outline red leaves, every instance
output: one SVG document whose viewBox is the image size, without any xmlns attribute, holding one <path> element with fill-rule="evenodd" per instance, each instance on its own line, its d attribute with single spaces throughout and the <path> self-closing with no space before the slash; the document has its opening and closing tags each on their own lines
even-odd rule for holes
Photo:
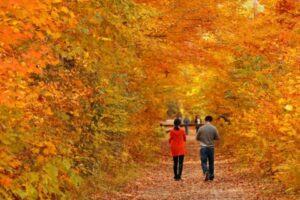
<svg viewBox="0 0 300 200">
<path fill-rule="evenodd" d="M 13 181 L 10 177 L 6 176 L 2 176 L 4 177 L 0 177 L 0 185 L 4 187 L 5 188 L 7 188 L 11 186 L 12 185 L 12 181 Z"/>
<path fill-rule="evenodd" d="M 277 2 L 276 9 L 279 14 L 280 14 L 288 12 L 293 9 L 294 9 L 296 4 L 295 5 L 295 0 L 280 0 Z"/>
</svg>

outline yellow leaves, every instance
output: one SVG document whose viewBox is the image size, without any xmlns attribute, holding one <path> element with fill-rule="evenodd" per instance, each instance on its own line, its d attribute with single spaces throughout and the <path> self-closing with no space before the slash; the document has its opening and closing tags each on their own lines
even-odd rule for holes
<svg viewBox="0 0 300 200">
<path fill-rule="evenodd" d="M 50 92 L 46 91 L 43 95 L 46 97 L 51 97 L 52 95 Z"/>
<path fill-rule="evenodd" d="M 47 156 L 53 156 L 57 154 L 57 150 L 55 145 L 51 142 L 50 141 L 46 141 L 41 143 L 40 143 L 34 146 L 31 150 L 31 152 L 37 156 L 36 158 L 38 163 L 43 163 Z"/>
<path fill-rule="evenodd" d="M 55 39 L 57 39 L 61 37 L 61 33 L 60 32 L 57 32 L 49 34 Z"/>
<path fill-rule="evenodd" d="M 274 116 L 273 123 L 276 125 L 280 125 L 280 120 L 278 119 L 279 118 Z"/>
<path fill-rule="evenodd" d="M 52 37 L 54 38 L 52 39 L 57 39 L 61 37 L 61 33 L 59 32 L 53 32 L 49 29 L 45 32 L 47 32 L 47 34 L 51 36 Z"/>
<path fill-rule="evenodd" d="M 16 168 L 20 166 L 21 164 L 22 163 L 18 160 L 14 159 L 15 160 L 12 160 L 9 164 L 11 167 Z"/>
<path fill-rule="evenodd" d="M 288 104 L 289 105 L 287 105 L 283 108 L 287 111 L 293 111 L 293 106 Z"/>
<path fill-rule="evenodd" d="M 281 98 L 277 101 L 279 104 L 283 104 L 286 100 L 282 98 Z"/>
<path fill-rule="evenodd" d="M 112 41 L 112 39 L 107 37 L 98 37 L 98 40 L 107 41 Z"/>
<path fill-rule="evenodd" d="M 42 155 L 38 155 L 36 159 L 38 165 L 39 164 L 43 164 L 45 160 L 45 157 Z"/>
<path fill-rule="evenodd" d="M 80 115 L 79 111 L 77 110 L 69 112 L 75 116 L 75 117 L 79 117 Z"/>
<path fill-rule="evenodd" d="M 211 33 L 209 32 L 204 33 L 202 35 L 202 39 L 208 42 L 215 42 L 216 40 L 215 36 Z"/>
<path fill-rule="evenodd" d="M 40 150 L 39 148 L 32 148 L 31 151 L 33 154 L 39 154 Z"/>
<path fill-rule="evenodd" d="M 59 18 L 59 14 L 55 11 L 52 11 L 51 13 L 51 17 L 55 18 L 53 19 L 58 19 Z"/>
<path fill-rule="evenodd" d="M 279 131 L 284 134 L 285 134 L 289 133 L 291 129 L 290 124 L 285 124 L 279 128 L 278 131 Z"/>
<path fill-rule="evenodd" d="M 51 142 L 46 142 L 44 143 L 45 145 L 45 149 L 43 151 L 44 154 L 47 155 L 55 155 L 57 150 L 56 151 L 56 146 Z"/>
<path fill-rule="evenodd" d="M 20 22 L 17 22 L 19 21 L 13 20 L 11 24 L 15 26 L 16 25 Z"/>
<path fill-rule="evenodd" d="M 88 52 L 84 52 L 84 59 L 88 59 L 90 57 Z"/>
<path fill-rule="evenodd" d="M 69 9 L 66 7 L 64 6 L 60 8 L 60 12 L 61 11 L 66 14 L 70 13 L 69 12 Z"/>
<path fill-rule="evenodd" d="M 45 110 L 45 114 L 49 115 L 53 115 L 53 113 L 50 107 L 49 107 Z"/>
<path fill-rule="evenodd" d="M 57 151 L 56 147 L 53 143 L 49 141 L 44 141 L 46 142 L 43 142 L 37 145 L 38 146 L 31 149 L 33 150 L 31 150 L 34 154 L 38 154 L 42 152 L 43 155 L 38 155 L 38 157 L 37 158 L 44 155 L 45 156 L 56 155 Z M 41 157 L 40 159 L 42 159 Z"/>
<path fill-rule="evenodd" d="M 281 98 L 276 102 L 281 105 L 285 104 L 284 107 L 283 106 L 284 110 L 285 110 L 290 112 L 294 110 L 294 106 L 290 104 L 286 104 L 288 101 L 287 99 Z"/>
<path fill-rule="evenodd" d="M 46 147 L 43 151 L 44 156 L 45 155 L 49 155 L 50 153 L 49 149 L 47 148 Z"/>
<path fill-rule="evenodd" d="M 129 155 L 127 152 L 122 152 L 121 157 L 122 162 L 127 162 L 130 156 Z"/>
<path fill-rule="evenodd" d="M 52 3 L 61 3 L 63 1 L 61 0 L 52 0 Z"/>
</svg>

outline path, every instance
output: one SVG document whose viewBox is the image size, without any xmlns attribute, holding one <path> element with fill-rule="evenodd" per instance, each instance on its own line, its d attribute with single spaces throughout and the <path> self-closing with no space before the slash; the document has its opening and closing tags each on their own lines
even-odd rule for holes
<svg viewBox="0 0 300 200">
<path fill-rule="evenodd" d="M 257 195 L 254 183 L 233 172 L 231 165 L 233 161 L 221 156 L 216 148 L 215 175 L 215 180 L 212 182 L 204 182 L 200 169 L 200 162 L 198 157 L 199 145 L 195 140 L 193 135 L 187 137 L 187 148 L 188 154 L 185 158 L 183 173 L 183 180 L 178 182 L 173 180 L 172 161 L 169 152 L 169 147 L 166 140 L 162 143 L 162 160 L 159 166 L 154 169 L 150 169 L 141 177 L 132 183 L 128 184 L 121 192 L 101 198 L 101 199 L 132 200 L 197 200 L 201 199 L 212 200 L 241 200 L 264 199 Z"/>
</svg>

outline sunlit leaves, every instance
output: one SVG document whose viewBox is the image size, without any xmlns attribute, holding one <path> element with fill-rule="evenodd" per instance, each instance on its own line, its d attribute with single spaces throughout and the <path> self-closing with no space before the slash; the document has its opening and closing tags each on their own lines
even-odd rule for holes
<svg viewBox="0 0 300 200">
<path fill-rule="evenodd" d="M 290 191 L 298 188 L 296 181 L 298 167 L 292 167 L 299 159 L 299 93 L 300 89 L 299 60 L 299 5 L 297 1 L 283 0 L 237 1 L 220 0 L 210 1 L 155 1 L 140 0 L 134 2 L 150 4 L 136 4 L 128 0 L 116 1 L 80 0 L 76 1 L 50 0 L 41 1 L 33 0 L 0 1 L 0 132 L 0 186 L 0 198 L 9 199 L 13 197 L 31 199 L 69 198 L 88 178 L 109 175 L 109 179 L 115 178 L 122 167 L 126 170 L 126 164 L 148 159 L 158 144 L 154 132 L 155 122 L 165 116 L 165 102 L 176 102 L 180 107 L 176 111 L 195 113 L 214 113 L 217 117 L 222 115 L 225 145 L 236 148 L 237 157 L 250 160 L 254 167 L 263 173 L 272 175 L 286 184 Z M 283 174 L 290 178 L 282 178 Z"/>
</svg>

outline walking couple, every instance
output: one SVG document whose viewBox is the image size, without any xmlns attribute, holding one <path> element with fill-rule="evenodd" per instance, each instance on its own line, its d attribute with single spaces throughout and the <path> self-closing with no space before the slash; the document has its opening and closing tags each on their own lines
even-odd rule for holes
<svg viewBox="0 0 300 200">
<path fill-rule="evenodd" d="M 202 170 L 206 181 L 214 179 L 214 140 L 218 140 L 220 137 L 217 128 L 210 123 L 214 120 L 211 116 L 205 116 L 205 124 L 199 128 L 196 134 L 196 140 L 200 142 L 200 157 Z M 181 119 L 174 119 L 174 129 L 170 131 L 170 136 L 169 141 L 174 163 L 173 167 L 174 173 L 174 179 L 177 181 L 181 180 L 182 171 L 183 169 L 184 157 L 186 154 L 186 135 L 184 130 L 180 128 L 181 123 Z M 209 167 L 206 166 L 208 161 Z"/>
</svg>

